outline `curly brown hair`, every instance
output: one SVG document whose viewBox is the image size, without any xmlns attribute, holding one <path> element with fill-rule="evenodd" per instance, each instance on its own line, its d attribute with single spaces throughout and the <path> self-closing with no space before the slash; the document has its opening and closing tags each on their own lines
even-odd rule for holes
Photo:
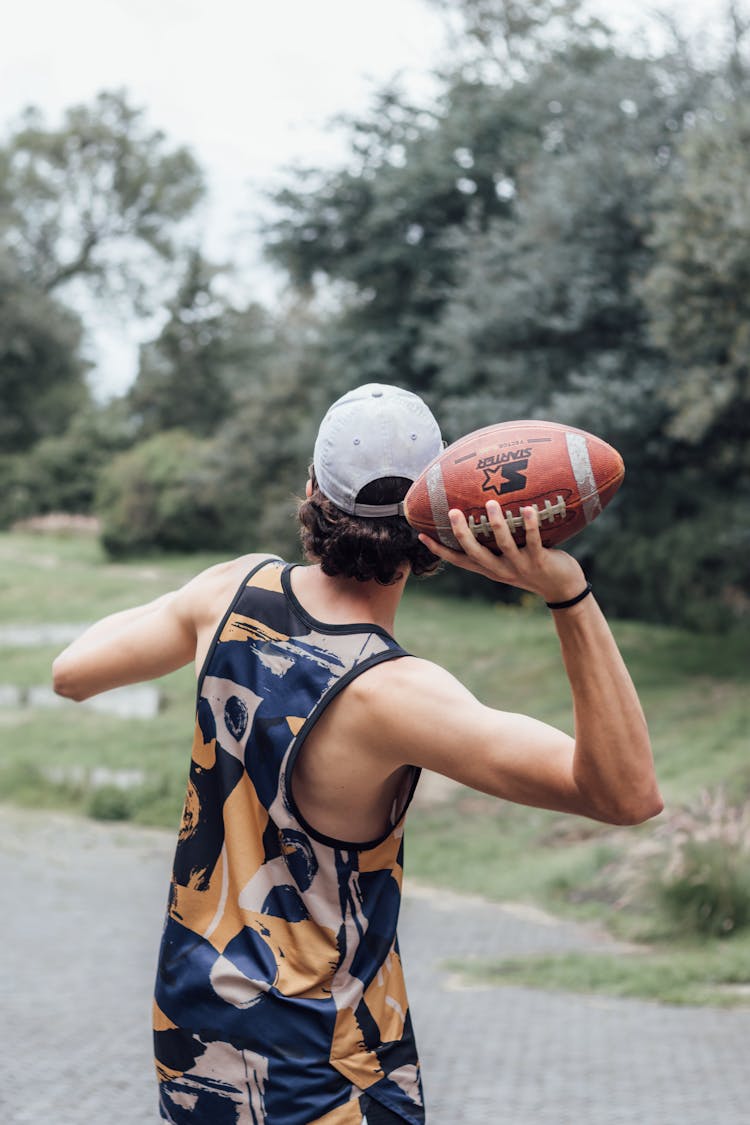
<svg viewBox="0 0 750 1125">
<path fill-rule="evenodd" d="M 300 533 L 304 554 L 310 561 L 318 562 L 327 576 L 354 578 L 361 582 L 374 580 L 385 586 L 401 579 L 405 563 L 415 576 L 430 575 L 438 569 L 441 561 L 419 541 L 416 533 L 402 516 L 363 518 L 347 514 L 333 504 L 318 488 L 313 468 L 310 475 L 313 487 L 311 496 L 299 505 Z M 384 477 L 365 486 L 356 497 L 356 502 L 366 504 L 387 504 L 401 502 L 412 483 L 409 479 L 400 477 Z"/>
</svg>

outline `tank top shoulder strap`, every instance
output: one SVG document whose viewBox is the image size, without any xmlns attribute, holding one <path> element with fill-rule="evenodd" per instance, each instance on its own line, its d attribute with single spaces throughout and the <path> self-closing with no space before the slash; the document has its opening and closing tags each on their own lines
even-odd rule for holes
<svg viewBox="0 0 750 1125">
<path fill-rule="evenodd" d="M 266 556 L 256 563 L 243 578 L 219 622 L 205 657 L 198 679 L 198 694 L 218 644 L 224 630 L 249 586 L 277 590 L 281 593 L 281 573 L 285 565 L 284 561 L 277 556 Z"/>
<path fill-rule="evenodd" d="M 258 589 L 265 589 L 281 593 L 281 574 L 288 564 L 278 556 L 267 556 L 255 565 L 244 578 L 235 597 L 235 602 L 247 587 L 252 587 Z"/>
</svg>

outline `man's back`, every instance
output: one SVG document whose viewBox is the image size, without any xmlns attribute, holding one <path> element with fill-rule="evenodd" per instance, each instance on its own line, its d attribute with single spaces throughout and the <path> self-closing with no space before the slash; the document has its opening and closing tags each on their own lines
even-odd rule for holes
<svg viewBox="0 0 750 1125">
<path fill-rule="evenodd" d="M 374 694 L 386 699 L 393 677 L 381 675 L 386 669 L 376 665 L 341 691 L 324 711 L 307 736 L 295 768 L 293 787 L 295 799 L 309 822 L 328 835 L 349 840 L 370 840 L 381 834 L 390 817 L 396 796 L 402 787 L 408 764 L 394 766 L 387 755 L 365 752 L 372 734 L 370 704 Z M 379 589 L 375 583 L 338 583 L 321 577 L 315 568 L 299 566 L 290 570 L 289 585 L 294 597 L 308 616 L 335 626 L 375 625 L 392 634 L 395 612 L 404 586 Z M 242 579 L 264 556 L 246 555 L 213 569 L 212 577 L 196 587 L 192 608 L 197 622 L 196 671 L 202 667 L 218 626 Z"/>
</svg>

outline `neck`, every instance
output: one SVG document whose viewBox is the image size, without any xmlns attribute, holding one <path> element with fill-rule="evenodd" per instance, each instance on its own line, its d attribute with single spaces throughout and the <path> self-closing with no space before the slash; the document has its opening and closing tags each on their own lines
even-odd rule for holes
<svg viewBox="0 0 750 1125">
<path fill-rule="evenodd" d="M 292 572 L 292 585 L 295 593 L 304 608 L 315 617 L 333 624 L 348 624 L 362 622 L 376 624 L 392 634 L 394 630 L 395 617 L 409 573 L 409 566 L 405 564 L 403 577 L 390 585 L 384 586 L 374 581 L 360 582 L 355 579 L 326 576 L 317 564 L 295 568 Z"/>
</svg>

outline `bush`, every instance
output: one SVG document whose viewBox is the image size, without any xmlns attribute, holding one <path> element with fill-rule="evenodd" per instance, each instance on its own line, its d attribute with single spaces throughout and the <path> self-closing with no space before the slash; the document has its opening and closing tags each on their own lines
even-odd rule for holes
<svg viewBox="0 0 750 1125">
<path fill-rule="evenodd" d="M 648 905 L 655 907 L 662 921 L 657 936 L 672 939 L 691 937 L 727 937 L 750 926 L 750 802 L 731 804 L 723 788 L 713 792 L 704 791 L 693 804 L 664 815 L 656 826 L 626 846 L 618 860 L 603 870 L 600 882 L 609 892 L 617 908 L 639 910 Z"/>
<path fill-rule="evenodd" d="M 86 514 L 92 511 L 99 475 L 112 457 L 132 444 L 132 425 L 125 416 L 121 404 L 113 403 L 103 407 L 88 407 L 75 414 L 67 430 L 59 435 L 44 437 L 27 451 L 0 457 L 0 526 L 7 526 L 18 520 L 51 512 Z"/>
<path fill-rule="evenodd" d="M 206 444 L 182 430 L 173 430 L 152 437 L 115 458 L 101 476 L 97 493 L 96 508 L 102 522 L 102 544 L 112 556 L 125 556 L 150 550 L 189 551 L 208 549 L 223 544 L 222 513 L 215 501 L 212 480 L 205 467 Z"/>
<path fill-rule="evenodd" d="M 94 790 L 89 799 L 86 810 L 89 816 L 96 820 L 109 821 L 123 821 L 131 819 L 133 812 L 133 803 L 129 793 L 116 785 L 106 785 Z"/>
<path fill-rule="evenodd" d="M 750 925 L 750 854 L 746 848 L 730 846 L 719 840 L 693 841 L 684 842 L 677 872 L 665 878 L 657 890 L 663 907 L 680 932 L 719 937 L 723 937 Z"/>
</svg>

